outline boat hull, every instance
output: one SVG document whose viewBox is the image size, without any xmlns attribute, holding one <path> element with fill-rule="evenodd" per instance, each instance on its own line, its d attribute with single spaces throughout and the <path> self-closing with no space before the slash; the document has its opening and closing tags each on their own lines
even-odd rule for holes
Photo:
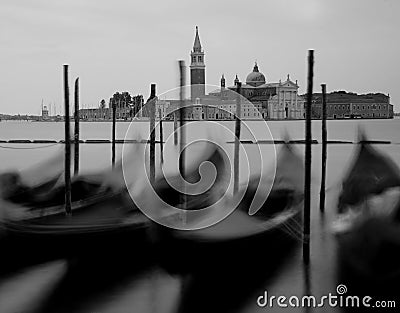
<svg viewBox="0 0 400 313">
<path fill-rule="evenodd" d="M 338 279 L 341 283 L 345 283 L 348 288 L 353 294 L 374 296 L 375 299 L 392 300 L 388 298 L 400 295 L 400 288 L 399 284 L 400 274 L 400 224 L 388 219 L 380 218 L 369 218 L 356 226 L 352 230 L 337 236 L 338 244 L 338 265 L 339 272 Z"/>
<path fill-rule="evenodd" d="M 97 255 L 98 258 L 117 257 L 132 257 L 148 244 L 148 230 L 152 222 L 139 211 L 128 207 L 127 201 L 119 196 L 104 198 L 102 202 L 92 203 L 74 210 L 71 216 L 66 216 L 62 210 L 57 213 L 31 219 L 17 220 L 3 220 L 1 229 L 0 246 L 3 254 L 0 260 L 0 272 L 6 273 L 22 267 L 60 258 L 71 259 Z M 135 249 L 129 249 L 132 245 Z"/>
<path fill-rule="evenodd" d="M 274 257 L 286 256 L 289 252 L 300 241 L 299 237 L 293 234 L 293 229 L 299 230 L 299 226 L 302 222 L 302 205 L 299 205 L 296 211 L 286 220 L 280 224 L 260 232 L 255 233 L 248 236 L 227 237 L 199 236 L 195 234 L 200 231 L 171 230 L 165 227 L 159 227 L 158 232 L 158 245 L 157 250 L 159 254 L 159 258 L 171 271 L 188 272 L 219 267 L 225 268 L 231 264 L 233 265 L 251 263 L 254 256 L 265 258 L 263 262 L 273 261 Z M 229 223 L 230 215 L 223 222 Z M 209 227 L 210 231 L 213 227 L 218 227 L 218 224 Z M 216 260 L 222 261 L 222 264 L 216 264 Z"/>
</svg>

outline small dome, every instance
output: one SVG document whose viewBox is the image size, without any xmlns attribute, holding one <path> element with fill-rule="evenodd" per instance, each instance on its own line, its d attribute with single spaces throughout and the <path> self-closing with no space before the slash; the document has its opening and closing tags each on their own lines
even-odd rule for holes
<svg viewBox="0 0 400 313">
<path fill-rule="evenodd" d="M 258 86 L 265 84 L 266 82 L 265 76 L 260 72 L 259 72 L 258 68 L 257 63 L 256 63 L 253 69 L 253 72 L 249 73 L 246 79 L 246 84 L 257 87 Z"/>
</svg>

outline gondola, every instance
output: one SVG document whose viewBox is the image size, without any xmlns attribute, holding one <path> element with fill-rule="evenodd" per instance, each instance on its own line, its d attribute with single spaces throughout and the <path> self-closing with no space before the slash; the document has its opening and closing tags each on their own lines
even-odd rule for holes
<svg viewBox="0 0 400 313">
<path fill-rule="evenodd" d="M 65 189 L 62 170 L 50 171 L 52 175 L 39 176 L 37 171 L 28 174 L 15 172 L 11 172 L 0 175 L 1 188 L 0 221 L 0 248 L 3 253 L 0 262 L 4 271 L 10 266 L 27 265 L 56 258 L 73 257 L 80 255 L 105 255 L 127 250 L 127 245 L 142 245 L 146 241 L 147 229 L 151 223 L 149 219 L 136 208 L 128 193 L 122 173 L 121 163 L 112 170 L 107 170 L 94 174 L 84 174 L 73 177 L 71 185 L 72 193 L 72 215 L 65 215 Z M 36 179 L 26 179 L 27 175 L 33 175 Z"/>
<path fill-rule="evenodd" d="M 207 214 L 196 216 L 192 223 L 193 230 L 173 230 L 166 228 L 160 228 L 160 246 L 157 250 L 160 254 L 160 259 L 164 259 L 172 269 L 194 271 L 200 267 L 204 269 L 215 266 L 215 260 L 223 260 L 237 264 L 238 261 L 246 259 L 250 261 L 253 254 L 268 255 L 268 260 L 279 259 L 280 254 L 287 255 L 293 245 L 301 240 L 301 225 L 302 221 L 304 173 L 303 162 L 292 146 L 285 144 L 278 153 L 276 166 L 262 175 L 250 178 L 249 182 L 238 191 L 234 196 L 222 201 L 221 186 L 226 187 L 226 181 L 221 179 L 206 193 L 207 197 L 203 197 L 197 201 L 193 198 L 189 199 L 187 210 L 197 210 L 213 203 L 221 202 L 216 207 L 214 213 L 221 212 L 221 216 L 228 212 L 227 216 L 217 223 L 205 228 L 195 227 L 199 225 L 204 225 L 204 221 L 216 216 Z M 219 177 L 224 177 L 223 157 L 218 156 L 218 151 L 212 151 L 211 155 L 216 167 L 223 171 Z M 169 194 L 162 178 L 160 183 L 155 186 L 160 189 L 158 193 Z M 252 212 L 252 204 L 258 203 L 257 210 Z M 179 198 L 175 195 L 175 205 Z M 186 218 L 190 219 L 190 212 Z M 268 198 L 264 195 L 269 192 Z"/>
<path fill-rule="evenodd" d="M 400 290 L 397 283 L 400 278 L 400 171 L 397 165 L 389 158 L 362 139 L 357 149 L 354 160 L 347 175 L 343 181 L 342 188 L 338 201 L 338 217 L 333 226 L 338 243 L 339 276 L 341 281 L 346 281 L 352 288 L 353 293 L 373 295 L 385 295 L 398 294 Z"/>
<path fill-rule="evenodd" d="M 181 276 L 183 281 L 182 300 L 179 306 L 178 312 L 206 312 L 212 303 L 213 312 L 236 312 L 253 300 L 259 290 L 264 289 L 268 282 L 279 274 L 281 268 L 294 256 L 301 241 L 304 173 L 303 162 L 291 145 L 283 145 L 277 156 L 277 162 L 268 170 L 244 183 L 234 195 L 225 198 L 222 191 L 226 186 L 226 179 L 232 178 L 224 163 L 225 158 L 216 150 L 210 149 L 208 159 L 218 170 L 216 183 L 199 198 L 191 195 L 185 205 L 187 211 L 201 211 L 203 207 L 216 205 L 211 214 L 206 213 L 192 216 L 190 212 L 184 217 L 193 230 L 180 230 L 157 226 L 154 247 L 157 261 L 169 274 Z M 162 177 L 155 186 L 160 195 L 169 195 L 169 189 Z M 220 222 L 204 228 L 197 227 L 214 218 L 219 212 L 222 218 Z M 175 194 L 172 204 L 181 206 L 179 195 Z M 197 176 L 187 170 L 187 175 L 192 179 Z M 252 207 L 253 200 L 257 205 Z M 266 200 L 265 195 L 270 192 Z"/>
</svg>

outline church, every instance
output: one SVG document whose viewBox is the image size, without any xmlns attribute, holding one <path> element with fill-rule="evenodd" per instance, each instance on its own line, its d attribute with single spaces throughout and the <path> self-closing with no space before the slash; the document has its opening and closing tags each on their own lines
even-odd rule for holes
<svg viewBox="0 0 400 313">
<path fill-rule="evenodd" d="M 241 83 L 240 94 L 249 101 L 242 101 L 241 108 L 241 119 L 303 119 L 305 115 L 304 107 L 305 101 L 303 97 L 298 95 L 298 86 L 297 81 L 293 82 L 288 75 L 285 81 L 273 82 L 267 82 L 264 74 L 260 72 L 257 62 L 252 71 L 247 76 L 245 83 Z M 195 38 L 193 48 L 190 54 L 191 61 L 190 66 L 190 101 L 193 105 L 190 109 L 186 109 L 185 118 L 198 120 L 207 119 L 233 119 L 236 112 L 236 98 L 235 93 L 240 82 L 237 74 L 231 87 L 226 87 L 226 82 L 223 74 L 220 81 L 220 88 L 211 92 L 206 95 L 205 64 L 205 53 L 201 44 L 198 27 L 196 26 Z M 175 100 L 157 100 L 156 105 L 156 109 L 157 115 L 161 114 L 165 117 L 175 110 L 180 103 Z"/>
<path fill-rule="evenodd" d="M 304 106 L 305 102 L 304 98 L 298 95 L 298 83 L 290 80 L 290 76 L 288 75 L 285 81 L 267 83 L 264 74 L 260 72 L 256 62 L 253 69 L 254 70 L 247 75 L 245 83 L 241 85 L 241 95 L 250 101 L 254 105 L 261 107 L 261 112 L 264 119 L 300 119 L 304 118 Z M 236 75 L 234 82 L 234 86 L 228 87 L 231 90 L 236 90 L 239 80 Z M 222 76 L 221 80 L 225 78 Z"/>
</svg>

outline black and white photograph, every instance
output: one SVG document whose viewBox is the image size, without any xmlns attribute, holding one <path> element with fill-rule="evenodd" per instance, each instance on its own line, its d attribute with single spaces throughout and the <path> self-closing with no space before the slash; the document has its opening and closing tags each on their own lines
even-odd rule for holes
<svg viewBox="0 0 400 313">
<path fill-rule="evenodd" d="M 0 313 L 136 313 L 381 312 L 400 312 L 400 87 L 400 2 L 396 0 L 185 0 L 147 1 L 125 0 L 1 0 L 0 11 Z"/>
</svg>

